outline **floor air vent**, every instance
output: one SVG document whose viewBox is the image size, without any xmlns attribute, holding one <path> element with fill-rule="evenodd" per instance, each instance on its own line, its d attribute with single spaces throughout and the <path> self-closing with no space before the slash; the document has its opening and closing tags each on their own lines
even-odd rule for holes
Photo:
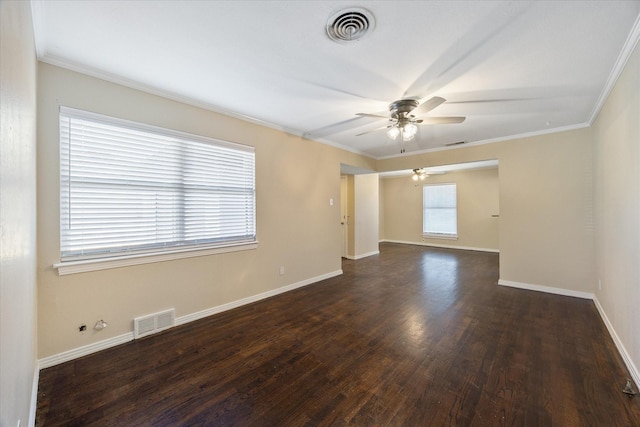
<svg viewBox="0 0 640 427">
<path fill-rule="evenodd" d="M 174 326 L 175 320 L 175 309 L 171 309 L 165 311 L 152 314 L 135 318 L 134 321 L 134 338 L 140 338 L 151 334 L 156 333 L 171 327 Z"/>
</svg>

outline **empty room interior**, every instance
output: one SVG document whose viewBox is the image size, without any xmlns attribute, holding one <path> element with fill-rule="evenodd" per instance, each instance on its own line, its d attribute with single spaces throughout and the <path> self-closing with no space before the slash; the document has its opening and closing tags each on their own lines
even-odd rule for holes
<svg viewBox="0 0 640 427">
<path fill-rule="evenodd" d="M 117 426 L 478 425 L 639 426 L 640 417 L 640 281 L 640 1 L 144 1 L 0 1 L 0 192 L 0 427 L 72 425 Z"/>
</svg>

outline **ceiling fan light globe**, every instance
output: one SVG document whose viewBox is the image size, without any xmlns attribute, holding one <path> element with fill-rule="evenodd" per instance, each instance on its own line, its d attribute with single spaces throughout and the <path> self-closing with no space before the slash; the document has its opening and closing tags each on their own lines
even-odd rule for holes
<svg viewBox="0 0 640 427">
<path fill-rule="evenodd" d="M 415 124 L 409 123 L 404 126 L 402 132 L 403 140 L 408 141 L 412 139 L 414 139 L 413 138 L 417 132 L 417 127 Z"/>
<path fill-rule="evenodd" d="M 395 140 L 398 136 L 400 134 L 400 130 L 395 126 L 388 128 L 387 134 L 390 139 Z"/>
</svg>

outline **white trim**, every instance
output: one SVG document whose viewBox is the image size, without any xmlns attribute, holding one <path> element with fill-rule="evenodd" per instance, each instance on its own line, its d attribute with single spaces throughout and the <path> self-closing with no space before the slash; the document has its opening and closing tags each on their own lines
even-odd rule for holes
<svg viewBox="0 0 640 427">
<path fill-rule="evenodd" d="M 57 365 L 66 362 L 103 350 L 134 340 L 133 332 L 129 332 L 124 334 L 80 347 L 60 353 L 55 355 L 49 356 L 39 360 L 39 368 L 42 369 Z"/>
<path fill-rule="evenodd" d="M 125 87 L 185 104 L 210 111 L 230 117 L 291 134 L 295 134 L 294 131 L 287 129 L 283 127 L 260 119 L 223 109 L 210 104 L 201 102 L 172 92 L 160 89 L 109 73 L 105 71 L 97 69 L 76 63 L 45 52 L 43 56 L 38 58 L 39 61 L 74 72 L 116 84 Z"/>
<path fill-rule="evenodd" d="M 422 236 L 423 238 L 430 239 L 453 240 L 458 240 L 458 235 L 456 234 L 433 233 L 423 233 Z"/>
<path fill-rule="evenodd" d="M 178 317 L 175 320 L 175 326 L 180 325 L 208 317 L 209 316 L 236 308 L 284 293 L 302 287 L 343 274 L 342 269 L 288 285 L 262 293 L 201 311 Z"/>
<path fill-rule="evenodd" d="M 637 390 L 640 385 L 640 372 L 633 361 L 608 318 L 602 306 L 596 296 L 592 293 L 578 291 L 574 291 L 563 289 L 517 282 L 508 281 L 500 279 L 497 285 L 522 289 L 542 292 L 566 296 L 575 297 L 592 300 L 610 335 L 632 378 L 635 383 Z"/>
<path fill-rule="evenodd" d="M 590 122 L 524 133 L 471 142 L 456 146 L 447 146 L 377 157 L 358 149 L 321 138 L 311 138 L 308 132 L 303 132 L 228 110 L 167 91 L 152 87 L 99 70 L 84 66 L 46 53 L 38 56 L 39 61 L 78 73 L 103 80 L 146 93 L 162 97 L 171 100 L 257 125 L 330 146 L 376 160 L 380 160 L 417 155 L 441 151 L 458 149 L 472 146 L 488 144 L 574 130 L 590 127 Z"/>
<path fill-rule="evenodd" d="M 46 38 L 44 21 L 43 17 L 45 13 L 43 10 L 44 1 L 39 1 L 31 0 L 31 7 L 33 27 L 35 49 L 37 58 L 40 58 L 46 55 L 44 48 Z"/>
<path fill-rule="evenodd" d="M 88 260 L 70 261 L 53 264 L 53 268 L 58 270 L 60 276 L 65 275 L 93 271 L 123 267 L 172 260 L 226 253 L 257 249 L 258 243 L 254 242 L 222 247 L 212 248 L 181 250 L 177 250 L 170 252 L 128 255 L 109 258 L 103 258 Z"/>
<path fill-rule="evenodd" d="M 593 125 L 596 119 L 604 105 L 626 65 L 640 39 L 640 14 L 636 20 L 628 37 L 612 69 L 601 94 L 596 103 L 588 121 L 589 125 Z"/>
<path fill-rule="evenodd" d="M 34 372 L 33 377 L 31 398 L 30 405 L 29 418 L 27 424 L 27 426 L 31 427 L 35 426 L 37 406 L 37 396 L 39 380 L 39 373 L 40 367 L 38 361 L 36 361 L 34 367 Z"/>
<path fill-rule="evenodd" d="M 498 285 L 503 286 L 593 300 L 595 305 L 636 385 L 636 389 L 640 384 L 640 373 L 619 338 L 600 303 L 594 294 L 578 291 L 574 291 L 551 287 L 508 281 L 500 279 Z M 35 413 L 37 405 L 37 391 L 39 379 L 39 370 L 59 364 L 112 347 L 134 340 L 133 331 L 125 334 L 38 360 L 33 379 L 29 426 L 35 426 Z M 176 318 L 175 326 L 181 325 L 264 299 L 343 274 L 342 269 L 331 272 L 249 297 L 201 311 Z M 432 246 L 423 243 L 419 243 L 385 240 L 380 240 L 383 242 Z M 496 250 L 475 248 L 470 250 L 494 252 Z M 456 247 L 450 247 L 454 249 L 461 249 Z"/>
<path fill-rule="evenodd" d="M 175 319 L 175 326 L 181 325 L 248 304 L 277 295 L 324 280 L 343 274 L 341 269 L 332 272 L 317 276 L 272 290 L 225 304 L 198 312 L 179 317 Z M 38 365 L 39 369 L 43 369 L 76 359 L 103 350 L 134 340 L 134 333 L 132 331 L 127 333 L 101 341 L 43 358 L 38 361 Z"/>
<path fill-rule="evenodd" d="M 579 123 L 579 124 L 547 129 L 519 134 L 511 135 L 489 139 L 476 141 L 468 143 L 452 146 L 446 146 L 408 152 L 375 158 L 375 160 L 383 160 L 401 157 L 405 157 L 422 154 L 451 150 L 460 149 L 473 146 L 489 144 L 533 137 L 581 129 L 590 127 L 590 123 Z M 378 173 L 385 172 L 383 171 L 378 171 Z"/>
<path fill-rule="evenodd" d="M 380 253 L 379 249 L 378 251 L 373 251 L 368 253 L 351 256 L 348 255 L 344 257 L 351 260 L 357 260 L 365 258 L 370 256 L 379 255 Z"/>
<path fill-rule="evenodd" d="M 594 299 L 594 294 L 592 293 L 584 292 L 546 286 L 510 281 L 499 279 L 498 285 L 502 286 L 535 291 L 559 295 L 565 296 L 574 297 L 585 299 Z"/>
<path fill-rule="evenodd" d="M 616 332 L 613 326 L 609 320 L 604 310 L 596 296 L 594 296 L 593 299 L 595 305 L 603 321 L 615 344 L 617 349 L 621 356 L 636 386 L 636 390 L 640 385 L 640 372 L 633 362 L 633 361 Z"/>
<path fill-rule="evenodd" d="M 132 130 L 151 133 L 166 136 L 214 145 L 250 153 L 255 153 L 255 148 L 254 146 L 210 137 L 181 131 L 140 122 L 133 121 L 121 118 L 60 105 L 59 108 L 59 113 L 65 117 L 75 119 L 86 120 L 103 124 L 121 127 Z"/>
<path fill-rule="evenodd" d="M 386 242 L 391 243 L 414 245 L 433 247 L 439 248 L 450 249 L 455 249 L 464 250 L 485 252 L 496 253 L 500 253 L 500 249 L 487 248 L 460 246 L 450 245 L 436 244 L 424 242 L 416 242 L 396 240 L 385 239 L 379 241 L 382 243 Z"/>
<path fill-rule="evenodd" d="M 118 76 L 112 74 L 107 72 L 82 65 L 73 62 L 47 53 L 36 51 L 39 61 L 58 67 L 135 90 L 167 99 L 209 111 L 256 125 L 282 132 L 308 140 L 335 147 L 350 152 L 364 156 L 371 159 L 376 159 L 371 155 L 352 147 L 321 139 L 310 139 L 306 132 L 289 128 L 254 117 L 239 113 L 168 91 L 160 89 Z M 42 44 L 37 42 L 36 48 Z"/>
</svg>

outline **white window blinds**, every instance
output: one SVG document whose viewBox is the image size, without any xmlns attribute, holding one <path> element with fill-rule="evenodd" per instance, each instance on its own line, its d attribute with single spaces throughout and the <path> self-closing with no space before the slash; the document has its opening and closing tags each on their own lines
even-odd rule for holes
<svg viewBox="0 0 640 427">
<path fill-rule="evenodd" d="M 256 242 L 255 209 L 255 156 L 253 148 L 111 118 L 62 107 L 60 113 L 61 180 L 60 184 L 61 260 L 92 259 L 123 255 L 228 246 Z"/>
<path fill-rule="evenodd" d="M 446 237 L 453 237 L 457 236 L 457 199 L 456 184 L 441 184 L 437 185 L 425 185 L 423 188 L 423 235 L 440 235 Z"/>
</svg>

